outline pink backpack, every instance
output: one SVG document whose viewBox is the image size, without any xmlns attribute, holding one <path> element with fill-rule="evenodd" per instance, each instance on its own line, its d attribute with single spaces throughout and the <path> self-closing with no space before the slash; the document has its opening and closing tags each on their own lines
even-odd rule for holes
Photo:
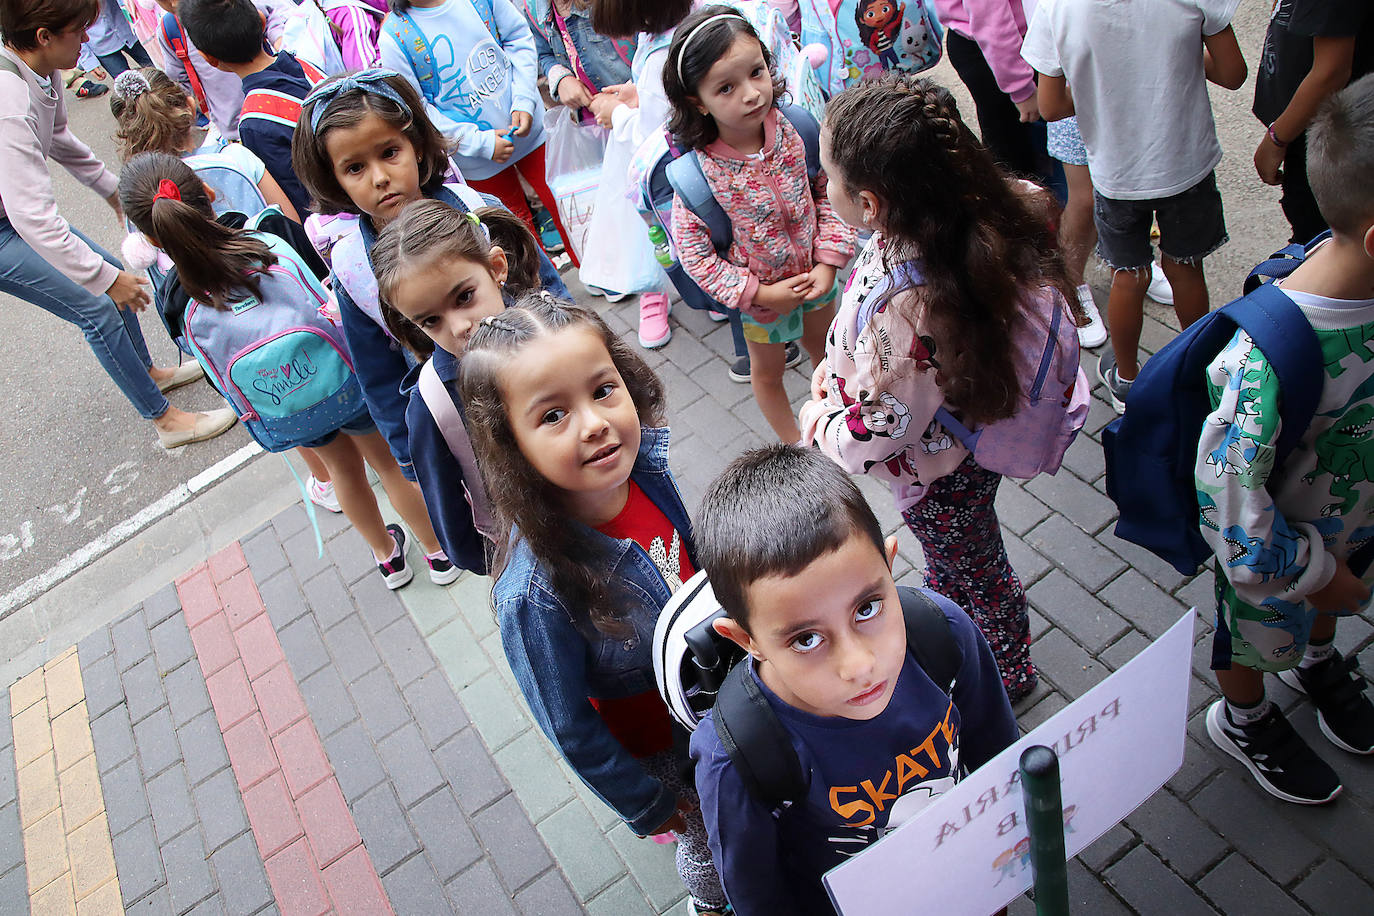
<svg viewBox="0 0 1374 916">
<path fill-rule="evenodd" d="M 1062 295 L 1054 288 L 1043 288 L 1031 301 L 1015 334 L 1018 375 L 1026 400 L 1012 417 L 972 430 L 960 423 L 943 405 L 934 417 L 967 448 L 981 467 L 1004 476 L 1030 478 L 1042 473 L 1054 474 L 1059 470 L 1065 452 L 1087 419 L 1090 387 L 1079 363 L 1080 348 L 1076 329 Z"/>
</svg>

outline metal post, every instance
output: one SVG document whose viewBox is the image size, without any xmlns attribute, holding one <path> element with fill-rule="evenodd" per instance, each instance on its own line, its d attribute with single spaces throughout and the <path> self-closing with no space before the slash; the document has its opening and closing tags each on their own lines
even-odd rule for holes
<svg viewBox="0 0 1374 916">
<path fill-rule="evenodd" d="M 1020 775 L 1029 835 L 1029 849 L 1033 876 L 1034 898 L 1037 916 L 1066 916 L 1070 912 L 1067 879 L 1067 868 L 1059 765 L 1057 756 L 1051 748 L 1037 744 L 1026 749 L 1020 757 Z"/>
</svg>

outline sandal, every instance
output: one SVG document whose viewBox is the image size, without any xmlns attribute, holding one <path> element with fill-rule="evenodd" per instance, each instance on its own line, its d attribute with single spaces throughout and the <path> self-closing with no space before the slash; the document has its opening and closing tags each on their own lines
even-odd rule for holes
<svg viewBox="0 0 1374 916">
<path fill-rule="evenodd" d="M 102 83 L 94 82 L 90 80 L 84 80 L 80 86 L 75 91 L 75 96 L 82 99 L 98 97 L 103 95 L 109 91 L 109 86 Z"/>
</svg>

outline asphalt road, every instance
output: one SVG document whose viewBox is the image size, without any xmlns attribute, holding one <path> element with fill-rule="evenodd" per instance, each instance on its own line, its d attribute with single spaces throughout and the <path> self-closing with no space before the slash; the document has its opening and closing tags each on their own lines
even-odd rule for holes
<svg viewBox="0 0 1374 916">
<path fill-rule="evenodd" d="M 251 440 L 239 427 L 219 439 L 167 453 L 157 445 L 152 425 L 140 418 L 104 373 L 77 329 L 26 303 L 0 295 L 0 395 L 9 408 L 0 414 L 0 595 L 5 595 Z M 1253 75 L 1237 93 L 1210 87 L 1225 156 L 1218 170 L 1232 242 L 1207 262 L 1215 305 L 1234 297 L 1248 268 L 1286 241 L 1287 229 L 1277 205 L 1277 192 L 1258 183 L 1250 160 L 1261 130 L 1249 112 L 1255 68 L 1270 4 L 1265 0 L 1244 0 L 1234 23 Z M 61 212 L 76 226 L 117 255 L 123 235 L 107 206 L 58 167 L 53 178 Z M 71 127 L 108 163 L 117 163 L 107 96 L 92 100 L 68 99 Z M 156 362 L 173 363 L 178 354 L 152 310 L 142 315 L 142 326 Z M 208 409 L 222 402 L 205 383 L 174 391 L 170 400 L 183 409 Z M 970 121 L 973 109 L 951 68 L 943 62 L 931 75 L 955 90 Z M 1157 110 L 1138 112 L 1141 120 L 1170 116 L 1169 99 L 1160 99 Z M 1098 272 L 1094 278 L 1101 289 L 1106 274 Z"/>
</svg>

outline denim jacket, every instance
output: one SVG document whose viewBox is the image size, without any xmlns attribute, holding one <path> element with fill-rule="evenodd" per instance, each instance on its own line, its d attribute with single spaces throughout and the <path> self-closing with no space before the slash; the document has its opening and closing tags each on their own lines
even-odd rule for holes
<svg viewBox="0 0 1374 916">
<path fill-rule="evenodd" d="M 630 64 L 635 51 L 636 41 L 610 38 L 593 31 L 589 9 L 579 9 L 575 3 L 564 20 L 586 74 L 593 81 L 595 90 L 631 81 Z M 576 75 L 555 18 L 552 0 L 525 0 L 526 16 L 532 26 L 538 58 L 539 73 L 547 78 L 550 94 L 557 100 L 557 84 L 565 75 Z"/>
<path fill-rule="evenodd" d="M 521 690 L 539 726 L 585 783 L 641 836 L 665 822 L 676 808 L 676 795 L 649 774 L 617 740 L 587 698 L 619 698 L 655 690 L 651 648 L 657 617 L 672 593 L 650 557 L 631 540 L 617 540 L 574 522 L 568 521 L 607 550 L 607 576 L 618 580 L 629 600 L 623 616 L 635 631 L 629 636 L 607 636 L 574 615 L 554 592 L 546 570 L 521 538 L 492 590 L 504 650 Z M 694 564 L 689 518 L 667 465 L 669 430 L 644 428 L 632 478 L 682 535 Z"/>
</svg>

